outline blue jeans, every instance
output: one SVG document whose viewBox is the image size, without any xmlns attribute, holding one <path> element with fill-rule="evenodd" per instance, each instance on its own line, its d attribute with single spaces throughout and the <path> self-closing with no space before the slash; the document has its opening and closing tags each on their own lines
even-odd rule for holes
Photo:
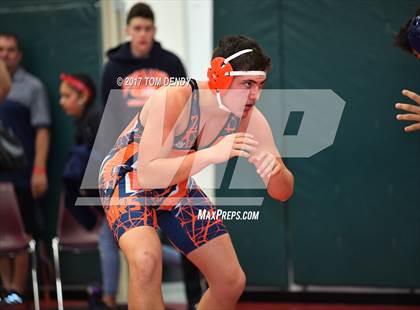
<svg viewBox="0 0 420 310">
<path fill-rule="evenodd" d="M 102 227 L 99 238 L 99 248 L 101 264 L 102 276 L 103 288 L 104 294 L 116 296 L 118 289 L 120 270 L 120 261 L 119 250 L 118 246 L 110 229 L 109 229 L 107 221 L 105 220 Z"/>
</svg>

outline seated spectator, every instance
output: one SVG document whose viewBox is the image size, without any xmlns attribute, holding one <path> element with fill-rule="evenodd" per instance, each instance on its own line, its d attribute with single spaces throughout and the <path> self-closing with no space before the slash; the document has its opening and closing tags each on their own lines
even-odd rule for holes
<svg viewBox="0 0 420 310">
<path fill-rule="evenodd" d="M 76 129 L 75 144 L 70 151 L 64 170 L 63 177 L 63 188 L 65 195 L 65 206 L 76 219 L 81 224 L 88 230 L 94 229 L 101 217 L 97 209 L 93 209 L 89 207 L 75 206 L 76 199 L 80 196 L 84 196 L 84 192 L 80 192 L 80 187 L 100 123 L 102 115 L 102 108 L 94 103 L 96 95 L 96 89 L 94 83 L 90 77 L 84 74 L 62 74 L 60 78 L 62 82 L 60 86 L 60 104 L 67 115 L 75 119 Z M 120 271 L 119 253 L 117 245 L 105 220 L 101 229 L 99 241 L 99 249 L 101 262 L 103 285 L 103 296 L 102 300 L 105 308 L 112 309 L 116 307 L 116 297 L 119 280 L 119 269 Z"/>
<path fill-rule="evenodd" d="M 95 89 L 93 81 L 87 76 L 83 74 L 77 74 L 71 75 L 65 74 L 61 74 L 60 78 L 62 82 L 60 86 L 60 104 L 67 115 L 74 118 L 76 127 L 75 142 L 69 153 L 64 169 L 63 178 L 63 188 L 65 195 L 65 205 L 73 216 L 88 230 L 94 229 L 98 217 L 96 212 L 92 209 L 83 207 L 74 207 L 75 201 L 82 193 L 79 192 L 80 187 L 93 145 L 100 122 L 102 114 L 102 109 L 98 106 L 94 104 L 95 95 Z"/>
</svg>

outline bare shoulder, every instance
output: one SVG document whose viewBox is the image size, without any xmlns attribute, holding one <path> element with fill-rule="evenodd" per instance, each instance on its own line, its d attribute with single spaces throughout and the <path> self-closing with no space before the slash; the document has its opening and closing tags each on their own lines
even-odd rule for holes
<svg viewBox="0 0 420 310">
<path fill-rule="evenodd" d="M 241 125 L 246 127 L 246 131 L 252 133 L 260 132 L 264 132 L 271 129 L 268 122 L 266 118 L 260 110 L 255 106 L 254 106 L 251 112 L 246 117 L 242 119 L 241 123 L 243 123 Z"/>
<path fill-rule="evenodd" d="M 164 116 L 164 122 L 171 127 L 178 121 L 187 104 L 191 95 L 191 89 L 188 84 L 187 86 L 168 86 L 159 88 L 149 99 L 146 103 L 141 113 L 140 118 L 143 125 L 146 121 L 150 113 L 158 113 Z"/>
<path fill-rule="evenodd" d="M 192 92 L 190 87 L 188 83 L 187 85 L 179 86 L 170 86 L 166 87 L 167 95 L 167 103 L 170 107 L 175 109 L 176 110 L 181 110 L 187 105 Z"/>
<path fill-rule="evenodd" d="M 266 118 L 263 114 L 258 108 L 254 106 L 252 113 L 248 114 L 249 119 L 245 131 L 253 135 L 254 135 L 255 139 L 260 142 L 260 147 L 264 149 L 269 151 L 277 156 L 280 156 L 274 139 L 273 132 L 270 125 Z"/>
</svg>

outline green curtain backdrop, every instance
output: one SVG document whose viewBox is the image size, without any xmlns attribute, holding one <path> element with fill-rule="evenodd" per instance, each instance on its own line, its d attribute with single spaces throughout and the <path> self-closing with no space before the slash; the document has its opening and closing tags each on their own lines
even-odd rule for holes
<svg viewBox="0 0 420 310">
<path fill-rule="evenodd" d="M 287 159 L 286 163 L 295 176 L 295 192 L 293 198 L 285 205 L 267 199 L 262 209 L 263 219 L 257 223 L 228 222 L 242 264 L 248 275 L 248 285 L 285 287 L 290 280 L 302 285 L 344 285 L 386 287 L 420 287 L 420 142 L 420 133 L 404 134 L 402 123 L 395 120 L 394 102 L 405 100 L 400 91 L 405 88 L 420 92 L 420 64 L 418 60 L 393 46 L 394 37 L 404 22 L 414 14 L 418 5 L 417 1 L 370 1 L 294 0 L 272 1 L 228 1 L 214 0 L 214 44 L 226 34 L 245 34 L 257 39 L 271 56 L 274 64 L 267 84 L 267 88 L 294 89 L 331 89 L 346 102 L 340 125 L 333 145 L 311 157 Z M 288 278 L 288 268 L 294 279 Z"/>
</svg>

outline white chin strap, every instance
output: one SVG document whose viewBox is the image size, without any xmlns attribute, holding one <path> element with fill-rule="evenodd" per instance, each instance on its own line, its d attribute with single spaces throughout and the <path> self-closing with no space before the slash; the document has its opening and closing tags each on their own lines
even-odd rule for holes
<svg viewBox="0 0 420 310">
<path fill-rule="evenodd" d="M 224 111 L 227 112 L 231 113 L 231 112 L 222 102 L 220 92 L 219 90 L 216 90 L 216 97 L 218 105 L 218 109 L 219 108 Z"/>
</svg>

